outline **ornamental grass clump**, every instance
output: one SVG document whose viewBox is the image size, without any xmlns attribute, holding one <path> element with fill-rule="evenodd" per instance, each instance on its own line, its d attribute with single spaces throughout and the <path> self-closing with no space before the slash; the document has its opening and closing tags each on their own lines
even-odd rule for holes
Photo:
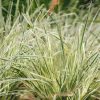
<svg viewBox="0 0 100 100">
<path fill-rule="evenodd" d="M 66 14 L 64 13 L 53 14 L 48 17 L 46 10 L 40 7 L 32 14 L 24 13 L 16 18 L 7 34 L 3 38 L 0 47 L 0 100 L 19 100 L 23 95 L 28 97 L 28 94 L 34 97 L 30 97 L 36 100 L 91 100 L 95 98 L 99 98 L 100 90 L 100 61 L 99 57 L 100 47 L 99 48 L 100 39 L 99 41 L 100 24 L 95 22 L 99 15 L 99 9 L 95 15 L 90 22 L 91 13 L 87 15 L 82 18 L 73 13 Z M 6 31 L 4 29 L 1 33 Z M 43 10 L 40 12 L 41 8 Z"/>
</svg>

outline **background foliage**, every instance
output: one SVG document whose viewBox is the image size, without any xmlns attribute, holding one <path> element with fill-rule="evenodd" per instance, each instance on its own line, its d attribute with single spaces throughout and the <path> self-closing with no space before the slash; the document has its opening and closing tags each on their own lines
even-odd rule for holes
<svg viewBox="0 0 100 100">
<path fill-rule="evenodd" d="M 30 6 L 31 11 L 33 11 L 42 4 L 48 9 L 49 5 L 51 1 L 52 0 L 2 0 L 2 4 L 5 9 L 5 10 L 9 10 L 7 9 L 12 6 L 12 14 L 14 15 L 16 8 L 17 6 L 17 11 L 18 9 L 20 13 L 21 12 L 28 10 L 26 9 L 30 9 L 28 7 Z M 94 5 L 95 6 L 99 6 L 100 4 L 100 0 L 60 0 L 60 3 L 59 8 L 64 10 L 65 8 L 65 11 L 72 11 L 72 10 L 76 11 L 83 8 L 86 9 L 90 3 L 91 1 Z M 5 12 L 6 14 L 6 11 Z"/>
</svg>

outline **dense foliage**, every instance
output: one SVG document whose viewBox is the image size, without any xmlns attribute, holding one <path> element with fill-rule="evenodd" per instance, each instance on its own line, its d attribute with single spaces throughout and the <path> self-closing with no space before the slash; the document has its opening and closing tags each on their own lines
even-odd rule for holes
<svg viewBox="0 0 100 100">
<path fill-rule="evenodd" d="M 49 3 L 48 0 L 43 0 L 45 1 L 39 0 L 13 0 L 13 4 L 11 0 L 2 0 L 2 4 L 0 0 L 0 100 L 21 100 L 25 99 L 30 100 L 99 100 L 100 98 L 100 39 L 100 8 L 93 5 L 89 3 L 89 0 L 80 2 L 84 0 L 79 0 L 78 5 L 76 2 L 78 0 L 69 0 L 69 4 L 67 0 L 68 5 L 60 9 L 71 9 L 66 13 L 59 10 L 58 9 L 58 13 L 53 13 L 50 15 L 48 15 L 47 11 Z M 84 2 L 88 5 L 85 11 L 81 10 L 78 14 L 72 9 L 80 9 L 79 5 L 84 4 Z M 99 4 L 99 0 L 95 0 L 95 3 Z M 45 5 L 41 5 L 43 1 Z M 3 12 L 2 10 L 3 7 Z"/>
</svg>

